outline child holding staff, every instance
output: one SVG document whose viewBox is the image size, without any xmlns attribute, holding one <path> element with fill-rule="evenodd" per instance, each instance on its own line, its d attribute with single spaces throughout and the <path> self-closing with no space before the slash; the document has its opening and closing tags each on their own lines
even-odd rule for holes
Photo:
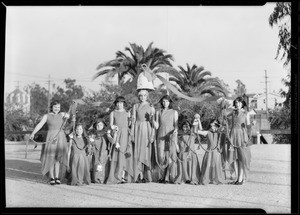
<svg viewBox="0 0 300 215">
<path fill-rule="evenodd" d="M 118 96 L 114 102 L 115 110 L 111 112 L 110 117 L 110 124 L 111 128 L 117 132 L 117 135 L 112 147 L 111 156 L 110 168 L 108 177 L 106 183 L 110 184 L 115 183 L 125 183 L 128 181 L 133 181 L 133 165 L 132 150 L 131 141 L 129 135 L 129 124 L 130 112 L 128 112 L 124 109 L 125 99 L 123 96 Z"/>
<path fill-rule="evenodd" d="M 207 149 L 204 155 L 202 162 L 200 180 L 201 185 L 205 185 L 209 183 L 218 184 L 222 184 L 224 181 L 224 176 L 222 170 L 222 165 L 219 144 L 220 138 L 220 134 L 218 131 L 218 127 L 219 129 L 220 125 L 217 120 L 214 119 L 210 121 L 210 129 L 208 130 L 202 130 L 194 128 L 195 132 L 208 138 Z"/>
<path fill-rule="evenodd" d="M 179 150 L 180 148 L 179 157 L 180 161 L 179 164 L 179 173 L 178 177 L 174 183 L 178 183 L 182 182 L 195 185 L 200 183 L 200 163 L 196 152 L 195 145 L 195 140 L 196 136 L 193 129 L 192 131 L 191 128 L 190 122 L 186 120 L 182 123 L 181 127 L 183 132 L 183 134 L 179 134 L 178 140 Z"/>
<path fill-rule="evenodd" d="M 61 106 L 60 101 L 55 100 L 50 103 L 50 112 L 44 115 L 42 119 L 37 125 L 30 136 L 30 139 L 33 140 L 36 133 L 42 128 L 44 124 L 47 124 L 48 128 L 45 147 L 42 150 L 41 159 L 42 167 L 41 171 L 43 176 L 48 176 L 50 185 L 61 184 L 60 177 L 62 174 L 62 167 L 69 168 L 68 159 L 68 145 L 66 137 L 63 129 L 62 129 L 66 119 L 70 117 L 68 113 L 60 112 Z"/>
</svg>

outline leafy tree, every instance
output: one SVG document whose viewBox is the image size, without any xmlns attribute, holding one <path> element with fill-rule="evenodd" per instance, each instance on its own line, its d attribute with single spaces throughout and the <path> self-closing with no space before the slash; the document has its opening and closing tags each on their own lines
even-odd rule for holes
<svg viewBox="0 0 300 215">
<path fill-rule="evenodd" d="M 279 35 L 278 33 L 279 41 L 275 60 L 276 59 L 281 55 L 280 61 L 282 59 L 284 63 L 284 67 L 290 65 L 291 55 L 290 49 L 291 47 L 295 48 L 291 43 L 291 2 L 277 2 L 273 12 L 270 16 L 269 19 L 269 23 L 272 28 L 274 25 L 278 25 L 279 29 Z M 281 90 L 281 95 L 285 96 L 286 98 L 284 104 L 286 107 L 290 107 L 291 91 L 290 74 L 290 70 L 289 68 L 289 73 L 287 79 L 283 79 L 284 85 L 288 87 L 288 90 L 286 91 Z"/>
<path fill-rule="evenodd" d="M 23 107 L 19 105 L 15 105 L 12 103 L 5 103 L 4 106 L 4 111 L 5 131 L 23 131 L 28 125 L 30 121 L 30 119 L 29 115 L 24 112 L 24 108 Z M 16 141 L 17 141 L 23 140 L 24 135 L 5 135 L 5 138 L 9 140 Z"/>
<path fill-rule="evenodd" d="M 124 83 L 128 82 L 127 85 L 123 86 L 123 89 L 136 89 L 136 81 L 138 76 L 141 71 L 141 65 L 146 63 L 151 70 L 157 69 L 161 67 L 167 66 L 171 67 L 171 61 L 173 61 L 173 56 L 169 54 L 165 54 L 165 51 L 161 49 L 152 47 L 153 42 L 151 42 L 145 50 L 142 46 L 139 46 L 134 43 L 130 43 L 130 47 L 125 47 L 125 51 L 129 52 L 129 55 L 126 54 L 120 51 L 117 52 L 115 59 L 102 63 L 97 67 L 98 71 L 93 78 L 94 80 L 100 76 L 107 75 L 108 79 L 118 74 L 119 85 L 126 84 Z M 125 77 L 129 77 L 132 81 L 126 81 L 125 82 Z"/>
<path fill-rule="evenodd" d="M 65 79 L 64 82 L 66 86 L 66 90 L 60 87 L 57 87 L 57 89 L 56 93 L 52 96 L 52 100 L 56 100 L 60 101 L 61 105 L 61 110 L 64 111 L 68 111 L 69 108 L 71 104 L 74 99 L 79 99 L 83 97 L 84 95 L 84 90 L 82 86 L 80 85 L 75 85 L 76 81 L 77 80 L 68 78 L 69 79 Z"/>
<path fill-rule="evenodd" d="M 280 109 L 271 110 L 270 113 L 269 120 L 271 125 L 271 129 L 291 129 L 291 112 L 290 108 L 284 107 Z M 291 135 L 289 135 L 275 134 L 274 136 L 273 134 L 274 140 L 275 142 L 281 144 L 290 144 L 291 142 Z"/>
<path fill-rule="evenodd" d="M 290 65 L 291 57 L 290 47 L 296 48 L 291 43 L 291 2 L 277 2 L 273 12 L 269 18 L 269 23 L 272 28 L 276 24 L 279 28 L 279 32 L 278 36 L 279 38 L 279 42 L 275 59 L 281 56 L 280 60 L 284 61 L 283 65 L 286 66 Z M 280 94 L 285 97 L 284 105 L 282 109 L 276 109 L 271 111 L 270 115 L 269 120 L 271 124 L 271 129 L 285 129 L 290 128 L 291 124 L 291 82 L 290 69 L 288 69 L 288 75 L 286 79 L 282 79 L 284 85 L 288 88 L 287 91 L 281 90 Z M 291 135 L 274 135 L 274 140 L 278 143 L 291 143 Z"/>
<path fill-rule="evenodd" d="M 202 95 L 207 94 L 214 96 L 219 95 L 227 95 L 227 90 L 223 88 L 222 84 L 220 83 L 218 79 L 210 77 L 212 73 L 204 70 L 204 67 L 198 67 L 194 64 L 191 68 L 188 63 L 186 71 L 182 66 L 178 66 L 180 70 L 171 69 L 166 72 L 170 74 L 169 81 L 180 91 L 189 96 L 198 96 Z"/>
<path fill-rule="evenodd" d="M 197 112 L 201 117 L 201 122 L 204 129 L 208 129 L 210 120 L 213 119 L 219 118 L 220 114 L 221 114 L 221 110 L 219 106 L 216 101 L 206 102 L 197 103 L 182 99 L 177 102 L 177 106 L 180 107 L 178 111 L 179 113 L 179 125 L 183 119 L 187 119 L 190 122 L 192 122 L 194 116 Z"/>
<path fill-rule="evenodd" d="M 288 108 L 292 107 L 291 106 L 291 86 L 290 75 L 288 75 L 286 79 L 282 79 L 283 84 L 288 88 L 286 91 L 282 89 L 280 91 L 281 96 L 285 97 L 285 101 L 283 103 L 284 106 Z"/>
<path fill-rule="evenodd" d="M 247 92 L 245 84 L 241 83 L 243 82 L 239 80 L 236 80 L 237 86 L 236 90 L 235 88 L 234 91 L 236 96 L 244 96 L 242 95 L 246 94 L 246 90 Z"/>
<path fill-rule="evenodd" d="M 48 112 L 48 91 L 43 87 L 37 84 L 35 84 L 34 87 L 30 87 L 30 114 L 31 118 L 36 118 L 45 114 Z"/>
<path fill-rule="evenodd" d="M 287 66 L 290 62 L 291 57 L 290 53 L 291 41 L 291 2 L 277 2 L 273 12 L 269 17 L 269 23 L 272 28 L 274 25 L 278 25 L 279 29 L 279 35 L 278 33 L 279 41 L 279 42 L 277 50 L 276 59 L 278 58 L 281 53 L 281 60 L 284 60 L 284 65 Z"/>
</svg>

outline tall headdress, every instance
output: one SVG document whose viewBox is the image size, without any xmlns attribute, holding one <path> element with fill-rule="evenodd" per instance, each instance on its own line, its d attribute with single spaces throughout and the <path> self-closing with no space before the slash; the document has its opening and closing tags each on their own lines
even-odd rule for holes
<svg viewBox="0 0 300 215">
<path fill-rule="evenodd" d="M 139 74 L 137 81 L 137 90 L 143 90 L 141 89 L 148 90 L 154 90 L 153 81 L 155 78 L 155 76 L 148 66 L 146 64 L 142 64 L 141 66 L 143 71 Z"/>
</svg>

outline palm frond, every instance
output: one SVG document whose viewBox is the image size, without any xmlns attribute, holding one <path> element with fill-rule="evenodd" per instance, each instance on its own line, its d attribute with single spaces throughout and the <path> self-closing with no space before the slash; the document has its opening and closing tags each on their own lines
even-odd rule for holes
<svg viewBox="0 0 300 215">
<path fill-rule="evenodd" d="M 117 59 L 116 59 L 102 63 L 101 64 L 97 66 L 96 70 L 99 70 L 105 67 L 115 67 L 119 65 L 121 61 Z"/>
<path fill-rule="evenodd" d="M 92 80 L 94 80 L 101 76 L 109 74 L 114 72 L 114 69 L 105 69 L 107 70 L 103 70 L 96 73 L 92 78 Z M 115 73 L 114 74 L 115 76 Z"/>
<path fill-rule="evenodd" d="M 151 55 L 153 42 L 151 42 L 148 46 L 144 54 L 144 58 L 147 58 Z"/>
</svg>

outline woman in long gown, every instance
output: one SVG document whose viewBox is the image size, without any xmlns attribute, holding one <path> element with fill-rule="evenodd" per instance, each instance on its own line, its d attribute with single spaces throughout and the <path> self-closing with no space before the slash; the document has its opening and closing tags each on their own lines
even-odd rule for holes
<svg viewBox="0 0 300 215">
<path fill-rule="evenodd" d="M 245 181 L 247 177 L 248 173 L 250 169 L 251 154 L 250 149 L 247 145 L 249 138 L 249 134 L 251 130 L 250 119 L 249 113 L 243 108 L 246 107 L 246 103 L 242 97 L 238 97 L 233 102 L 235 109 L 227 115 L 231 118 L 231 127 L 230 131 L 229 138 L 231 144 L 229 152 L 229 158 L 228 162 L 230 163 L 234 162 L 234 167 L 237 177 L 236 181 L 231 182 L 231 184 L 242 185 Z"/>
<path fill-rule="evenodd" d="M 204 136 L 207 136 L 207 148 L 202 161 L 200 180 L 200 184 L 205 185 L 209 183 L 216 184 L 223 184 L 224 182 L 224 173 L 222 170 L 222 164 L 220 150 L 220 139 L 221 135 L 218 131 L 219 125 L 218 121 L 213 119 L 210 123 L 210 130 L 196 130 L 197 133 Z"/>
<path fill-rule="evenodd" d="M 171 98 L 167 95 L 166 95 L 161 98 L 160 102 L 162 109 L 156 112 L 156 118 L 154 124 L 157 130 L 157 136 L 156 140 L 157 148 L 157 154 L 156 154 L 159 166 L 158 173 L 159 183 L 174 183 L 176 178 L 177 162 L 177 152 L 179 149 L 177 141 L 178 125 L 178 112 L 172 108 L 172 102 Z"/>
<path fill-rule="evenodd" d="M 87 137 L 83 134 L 83 125 L 81 124 L 77 124 L 75 128 L 75 135 L 71 135 L 70 144 L 71 148 L 70 153 L 71 175 L 70 179 L 69 180 L 69 184 L 72 185 L 80 186 L 85 184 L 88 185 L 91 183 L 90 170 L 90 164 L 88 158 L 88 154 L 90 150 L 90 144 Z"/>
<path fill-rule="evenodd" d="M 139 103 L 134 104 L 132 112 L 132 132 L 134 136 L 134 181 L 138 183 L 143 182 L 141 183 L 152 182 L 151 171 L 151 161 L 152 143 L 154 140 L 154 132 L 153 121 L 152 123 L 154 117 L 155 111 L 154 107 L 147 101 L 148 95 L 148 91 L 144 89 L 138 91 Z"/>
<path fill-rule="evenodd" d="M 180 161 L 178 162 L 179 166 L 179 173 L 177 176 L 175 183 L 180 183 L 182 182 L 195 185 L 200 183 L 200 164 L 198 156 L 196 152 L 195 145 L 195 140 L 196 136 L 193 129 L 192 131 L 191 128 L 191 124 L 187 121 L 183 121 L 182 125 L 181 125 L 183 133 L 184 134 L 178 134 L 179 156 Z"/>
<path fill-rule="evenodd" d="M 59 101 L 55 100 L 50 104 L 50 112 L 44 115 L 42 119 L 37 125 L 30 136 L 30 139 L 34 140 L 34 136 L 42 127 L 46 122 L 48 126 L 48 130 L 46 139 L 46 143 L 40 159 L 42 164 L 42 168 L 41 171 L 43 176 L 48 176 L 50 185 L 61 184 L 60 178 L 62 177 L 62 173 L 63 165 L 67 169 L 69 168 L 68 157 L 68 145 L 67 140 L 65 134 L 63 130 L 64 118 L 69 118 L 69 114 L 64 112 L 60 112 L 60 108 L 61 106 Z"/>
<path fill-rule="evenodd" d="M 118 96 L 114 102 L 116 109 L 110 113 L 110 123 L 112 130 L 115 130 L 116 139 L 113 143 L 111 154 L 110 168 L 108 177 L 105 183 L 110 184 L 132 182 L 133 180 L 133 161 L 132 144 L 129 133 L 129 126 L 130 112 L 128 112 L 124 109 L 125 99 L 123 96 Z"/>
</svg>

